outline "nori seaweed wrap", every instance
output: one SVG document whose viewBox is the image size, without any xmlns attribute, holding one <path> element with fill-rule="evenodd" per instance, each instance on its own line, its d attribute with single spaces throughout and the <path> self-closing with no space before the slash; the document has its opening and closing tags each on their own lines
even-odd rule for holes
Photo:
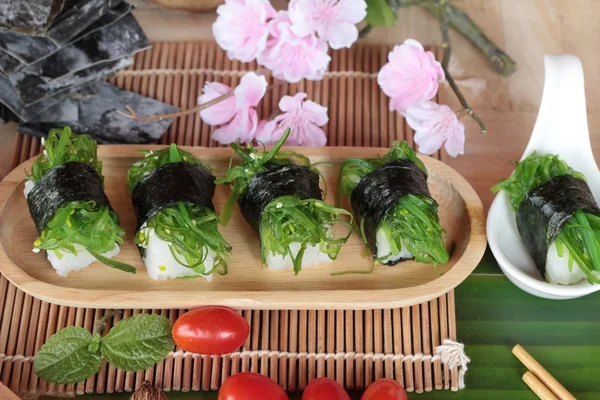
<svg viewBox="0 0 600 400">
<path fill-rule="evenodd" d="M 203 276 L 210 281 L 214 272 L 224 275 L 227 271 L 226 257 L 231 254 L 231 248 L 217 229 L 219 221 L 212 200 L 215 189 L 215 179 L 210 168 L 192 155 L 173 144 L 169 147 L 158 151 L 144 151 L 144 159 L 135 163 L 129 170 L 127 176 L 127 190 L 131 197 L 137 220 L 135 241 L 146 265 L 149 275 L 156 280 L 160 279 Z"/>
<path fill-rule="evenodd" d="M 232 148 L 242 161 L 241 165 L 231 167 L 225 177 L 217 179 L 217 183 L 224 183 L 230 185 L 232 191 L 221 217 L 223 224 L 227 224 L 237 200 L 244 217 L 259 235 L 261 246 L 261 262 L 268 265 L 269 269 L 293 269 L 296 274 L 304 267 L 334 260 L 338 255 L 342 246 L 349 238 L 351 231 L 351 215 L 345 210 L 333 207 L 323 201 L 324 196 L 319 186 L 320 174 L 315 164 L 311 164 L 309 159 L 302 155 L 288 151 L 279 151 L 289 136 L 289 129 L 270 151 L 260 152 L 250 145 L 232 144 Z M 347 227 L 348 233 L 343 236 L 336 236 L 334 230 L 335 224 Z M 350 222 L 346 221 L 342 216 L 350 216 Z"/>
<path fill-rule="evenodd" d="M 574 170 L 556 155 L 541 155 L 534 152 L 522 161 L 516 163 L 515 171 L 510 177 L 499 182 L 491 191 L 506 191 L 515 214 L 518 230 L 537 267 L 547 281 L 552 283 L 565 284 L 573 284 L 587 278 L 590 283 L 600 283 L 600 210 L 582 174 Z"/>
<path fill-rule="evenodd" d="M 25 192 L 30 212 L 39 234 L 34 243 L 34 252 L 47 251 L 48 259 L 59 275 L 65 276 L 71 271 L 84 268 L 97 259 L 106 265 L 135 274 L 135 267 L 109 259 L 119 253 L 119 245 L 123 243 L 124 231 L 118 224 L 119 220 L 103 190 L 102 162 L 97 159 L 97 144 L 90 136 L 73 134 L 69 127 L 50 130 L 47 139 L 43 142 L 45 149 L 33 163 L 31 172 L 27 174 Z"/>
<path fill-rule="evenodd" d="M 427 169 L 405 141 L 394 143 L 389 152 L 381 157 L 370 159 L 355 158 L 343 161 L 338 182 L 338 202 L 343 195 L 349 198 L 362 239 L 372 253 L 375 260 L 386 265 L 395 265 L 400 262 L 413 258 L 420 262 L 437 265 L 446 263 L 449 257 L 445 247 L 445 232 L 440 224 L 437 212 L 438 204 L 431 196 L 427 184 Z"/>
</svg>

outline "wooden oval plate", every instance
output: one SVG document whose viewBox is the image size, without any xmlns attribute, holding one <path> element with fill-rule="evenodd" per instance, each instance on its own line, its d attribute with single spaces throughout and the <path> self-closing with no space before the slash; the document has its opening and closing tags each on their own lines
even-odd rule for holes
<svg viewBox="0 0 600 400">
<path fill-rule="evenodd" d="M 365 254 L 365 247 L 358 235 L 353 234 L 336 261 L 304 269 L 296 277 L 291 270 L 271 271 L 261 266 L 259 240 L 237 209 L 227 227 L 221 228 L 224 237 L 233 247 L 233 254 L 228 263 L 230 272 L 224 276 L 215 276 L 211 284 L 201 278 L 154 281 L 147 274 L 133 240 L 135 221 L 133 209 L 125 188 L 126 172 L 133 163 L 140 158 L 139 147 L 124 145 L 99 146 L 99 156 L 103 162 L 106 192 L 127 233 L 121 252 L 117 259 L 136 266 L 138 274 L 128 274 L 96 262 L 87 268 L 64 277 L 58 276 L 47 260 L 44 253 L 32 253 L 32 244 L 37 235 L 23 194 L 25 171 L 31 168 L 32 158 L 8 174 L 0 184 L 0 237 L 2 244 L 0 251 L 0 271 L 14 284 L 27 293 L 46 301 L 70 306 L 104 308 L 185 308 L 211 304 L 246 309 L 366 309 L 404 307 L 424 302 L 448 292 L 464 280 L 474 269 L 482 257 L 486 246 L 484 210 L 480 199 L 465 179 L 447 165 L 429 157 L 421 157 L 429 171 L 429 186 L 433 197 L 438 201 L 441 223 L 447 232 L 448 246 L 454 243 L 455 248 L 449 262 L 439 268 L 441 275 L 431 265 L 407 261 L 393 267 L 376 265 L 372 273 L 332 276 L 330 272 L 351 270 L 362 271 L 371 269 L 373 260 Z M 335 204 L 338 171 L 342 160 L 353 157 L 372 157 L 386 153 L 388 149 L 326 147 L 295 149 L 311 158 L 311 162 L 330 162 L 331 166 L 321 167 L 328 187 L 327 202 Z M 229 148 L 185 148 L 214 168 L 215 176 L 223 176 L 227 169 L 232 152 Z M 215 207 L 219 213 L 229 193 L 228 187 L 218 186 L 214 198 Z M 144 149 L 159 149 L 163 146 L 145 146 Z"/>
</svg>

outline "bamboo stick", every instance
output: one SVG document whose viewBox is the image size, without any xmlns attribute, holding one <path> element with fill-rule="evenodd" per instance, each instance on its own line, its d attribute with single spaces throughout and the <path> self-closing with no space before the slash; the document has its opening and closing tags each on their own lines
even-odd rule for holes
<svg viewBox="0 0 600 400">
<path fill-rule="evenodd" d="M 300 355 L 298 358 L 299 365 L 298 372 L 298 381 L 299 379 L 298 387 L 301 391 L 305 388 L 308 383 L 307 370 L 307 355 Z M 299 310 L 299 336 L 307 337 L 308 323 L 308 314 L 307 310 Z M 303 340 L 299 341 L 299 353 L 306 353 L 308 350 L 308 345 L 307 341 Z"/>
<path fill-rule="evenodd" d="M 353 110 L 354 119 L 353 123 L 355 127 L 353 131 L 354 137 L 354 146 L 365 146 L 365 139 L 367 135 L 363 128 L 363 114 L 362 110 L 365 93 L 364 78 L 360 78 L 356 80 L 354 93 L 352 96 L 354 101 Z M 355 47 L 353 71 L 365 71 L 364 64 L 368 62 L 364 57 L 365 45 L 357 45 Z"/>
<path fill-rule="evenodd" d="M 292 353 L 296 353 L 298 350 L 298 310 L 290 310 L 289 313 L 289 351 Z M 297 387 L 297 359 L 294 357 L 290 357 L 288 366 L 288 390 L 295 391 Z"/>
<path fill-rule="evenodd" d="M 402 324 L 402 320 L 401 309 L 392 309 L 393 339 L 393 350 L 394 354 L 403 354 L 403 337 L 404 327 Z M 394 379 L 403 385 L 405 384 L 404 375 L 403 360 L 399 357 L 394 363 L 395 370 Z"/>
<path fill-rule="evenodd" d="M 364 336 L 364 312 L 359 310 L 355 312 L 355 344 L 357 355 L 354 360 L 355 364 L 356 377 L 355 382 L 355 388 L 360 390 L 365 388 L 364 369 L 364 358 L 359 354 L 364 352 L 365 345 Z"/>
<path fill-rule="evenodd" d="M 184 72 L 181 76 L 180 105 L 181 109 L 186 109 L 196 105 L 196 101 L 190 98 L 190 94 L 196 86 L 190 84 L 192 79 L 197 79 L 197 75 L 191 75 Z M 176 143 L 187 145 L 191 144 L 189 139 L 187 139 L 192 137 L 186 133 L 191 129 L 190 122 L 192 122 L 193 114 L 180 118 L 180 121 L 176 136 Z M 195 57 L 194 50 L 194 44 L 191 42 L 184 42 L 183 45 L 184 58 L 183 67 L 186 71 L 192 68 L 193 58 Z"/>
<path fill-rule="evenodd" d="M 345 326 L 345 341 L 346 339 L 345 349 L 347 352 L 351 352 L 355 351 L 354 340 L 354 332 L 355 328 L 354 323 L 354 313 L 351 309 L 344 312 L 346 321 Z M 354 360 L 350 357 L 345 359 L 344 368 L 346 372 L 345 377 L 345 387 L 349 389 L 354 389 L 354 373 L 355 375 L 354 366 Z"/>
<path fill-rule="evenodd" d="M 260 349 L 261 342 L 260 341 L 260 328 L 261 314 L 260 310 L 253 310 L 253 319 L 254 323 L 251 327 L 251 331 L 252 343 L 251 349 L 256 350 Z M 250 371 L 257 373 L 259 372 L 258 359 L 258 355 L 252 355 L 250 358 Z"/>
<path fill-rule="evenodd" d="M 270 324 L 270 314 L 268 310 L 264 310 L 262 313 L 261 322 L 261 343 L 260 350 L 269 350 L 269 343 L 270 335 L 267 333 L 270 332 L 269 326 Z M 260 372 L 262 375 L 269 376 L 269 361 L 268 354 L 262 354 L 260 361 Z"/>
<path fill-rule="evenodd" d="M 456 341 L 457 337 L 456 328 L 455 301 L 454 294 L 454 290 L 447 293 L 448 303 L 448 321 L 449 333 L 450 339 Z M 458 368 L 453 368 L 451 371 L 451 389 L 454 391 L 458 391 Z"/>
<path fill-rule="evenodd" d="M 342 310 L 335 311 L 336 317 L 336 328 L 335 332 L 336 342 L 335 352 L 340 354 L 344 352 L 345 346 L 344 334 L 345 330 L 344 311 Z M 345 361 L 343 357 L 338 357 L 336 356 L 334 361 L 335 363 L 335 379 L 339 384 L 343 386 L 345 385 L 344 380 L 344 367 Z"/>
<path fill-rule="evenodd" d="M 541 400 L 559 400 L 535 375 L 528 371 L 523 375 L 522 379 Z"/>
<path fill-rule="evenodd" d="M 403 353 L 405 356 L 413 354 L 412 341 L 412 326 L 410 312 L 410 307 L 402 308 L 403 343 Z M 404 387 L 407 392 L 411 392 L 415 390 L 414 385 L 413 360 L 406 357 L 404 364 Z"/>
<path fill-rule="evenodd" d="M 332 100 L 328 108 L 329 118 L 328 144 L 331 146 L 338 146 L 338 140 L 337 136 L 339 127 L 338 126 L 338 102 Z M 340 83 L 338 78 L 331 78 L 329 84 L 330 84 L 329 91 L 333 99 L 339 99 L 339 87 Z M 332 70 L 337 70 L 339 65 L 340 52 L 334 52 L 330 53 L 332 57 L 331 66 Z"/>
<path fill-rule="evenodd" d="M 431 318 L 429 312 L 429 302 L 421 303 L 421 316 L 422 330 L 421 328 L 422 336 L 422 344 L 423 346 L 422 351 L 425 355 L 432 354 L 432 350 L 430 342 L 431 332 Z M 432 377 L 431 359 L 425 359 L 423 363 L 424 385 L 424 390 L 428 392 L 433 390 Z"/>
<path fill-rule="evenodd" d="M 392 321 L 392 309 L 384 309 L 383 312 L 383 333 L 384 343 L 383 352 L 386 356 L 389 355 L 393 355 L 393 341 L 394 337 Z M 390 379 L 394 379 L 394 366 L 392 358 L 386 358 L 384 361 L 384 377 Z"/>
<path fill-rule="evenodd" d="M 279 311 L 273 309 L 270 313 L 270 338 L 271 348 L 282 351 L 281 345 L 279 341 Z M 273 354 L 270 358 L 269 363 L 270 366 L 269 375 L 275 382 L 280 383 L 278 371 L 279 361 L 277 355 Z M 309 339 L 309 349 L 310 347 L 310 337 Z"/>
<path fill-rule="evenodd" d="M 373 312 L 374 324 L 373 322 L 374 348 L 374 353 L 379 354 L 383 354 L 383 334 L 384 336 L 383 327 L 383 321 L 382 310 L 374 310 Z M 383 364 L 383 359 L 379 358 L 374 360 L 374 379 L 375 381 L 380 379 L 384 377 Z"/>
<path fill-rule="evenodd" d="M 38 326 L 38 322 L 40 319 L 40 312 L 41 302 L 38 298 L 34 298 L 31 307 L 28 311 L 28 318 L 30 318 L 30 322 L 27 334 L 26 347 L 24 354 L 26 358 L 33 357 L 36 350 L 35 345 Z M 34 387 L 29 386 L 33 373 L 32 362 L 25 363 L 22 371 L 19 392 L 30 392 Z"/>
<path fill-rule="evenodd" d="M 373 344 L 373 310 L 364 310 L 364 333 L 365 349 L 365 353 L 371 353 L 374 351 Z M 373 381 L 373 358 L 369 358 L 365 357 L 364 362 L 364 375 L 365 379 L 364 384 L 367 388 Z"/>
<path fill-rule="evenodd" d="M 279 337 L 280 343 L 279 348 L 285 351 L 289 351 L 289 311 L 284 310 L 279 312 L 280 318 L 280 328 Z M 289 359 L 286 357 L 282 357 L 278 359 L 279 371 L 279 384 L 284 390 L 288 390 L 288 367 Z"/>
<path fill-rule="evenodd" d="M 422 354 L 421 325 L 420 309 L 419 305 L 411 306 L 411 310 L 412 318 L 411 318 L 413 333 L 413 354 Z M 415 379 L 414 377 L 415 391 L 417 393 L 422 393 L 424 389 L 423 388 L 423 359 L 416 359 L 413 364 Z"/>
<path fill-rule="evenodd" d="M 181 74 L 168 74 L 165 79 L 164 94 L 164 101 L 172 104 L 176 101 L 179 104 L 179 91 L 178 82 L 181 78 Z M 180 61 L 180 56 L 181 52 L 179 50 L 181 43 L 172 44 L 172 42 L 169 46 L 169 55 L 167 68 L 177 68 Z M 175 142 L 177 128 L 180 122 L 180 118 L 176 118 L 172 122 L 168 130 L 166 145 Z M 182 57 L 180 62 L 183 62 Z"/>
<path fill-rule="evenodd" d="M 447 302 L 446 296 L 441 296 L 438 298 L 439 306 L 439 313 L 440 331 L 440 335 L 442 339 L 449 337 L 448 330 L 448 315 Z M 444 385 L 444 389 L 450 389 L 450 372 L 448 366 L 444 364 L 443 369 Z"/>
<path fill-rule="evenodd" d="M 520 345 L 516 345 L 513 349 L 512 352 L 545 386 L 561 400 L 575 400 L 575 397 L 563 386 L 536 360 Z"/>
<path fill-rule="evenodd" d="M 344 145 L 349 146 L 356 146 L 356 143 L 359 143 L 356 133 L 354 122 L 357 114 L 354 110 L 354 105 L 356 98 L 361 95 L 355 91 L 355 87 L 360 87 L 360 82 L 352 77 L 341 78 L 347 82 L 347 93 L 345 97 L 346 102 L 345 109 L 345 136 Z M 344 70 L 356 70 L 355 61 L 355 56 L 356 50 L 354 46 L 352 48 L 344 50 L 346 54 L 346 65 L 344 66 Z"/>
<path fill-rule="evenodd" d="M 211 373 L 210 390 L 215 391 L 217 391 L 220 385 L 220 381 L 221 365 L 222 357 L 220 356 L 215 356 L 211 357 L 212 366 Z"/>
<path fill-rule="evenodd" d="M 195 113 L 189 116 L 193 121 L 193 125 L 191 145 L 195 146 L 199 146 L 201 143 L 203 124 L 201 119 L 199 113 Z M 196 88 L 195 91 L 190 90 L 190 95 L 194 95 L 193 100 L 193 104 L 198 103 L 198 99 L 202 94 L 206 78 L 204 71 L 196 76 L 196 86 L 192 82 L 192 87 Z M 200 53 L 194 65 L 197 68 L 201 68 L 206 64 L 210 46 L 198 43 L 196 46 L 196 53 Z"/>
<path fill-rule="evenodd" d="M 10 330 L 8 339 L 8 343 L 5 348 L 6 349 L 0 353 L 11 354 L 21 354 L 16 352 L 18 337 L 19 327 L 21 320 L 21 313 L 19 312 L 22 308 L 24 298 L 24 294 L 21 290 L 16 290 L 12 316 L 10 320 Z M 12 361 L 12 367 L 5 368 L 2 374 L 2 382 L 9 382 L 9 388 L 14 391 L 18 387 L 18 383 L 10 379 L 11 370 L 18 368 L 14 358 Z"/>
</svg>

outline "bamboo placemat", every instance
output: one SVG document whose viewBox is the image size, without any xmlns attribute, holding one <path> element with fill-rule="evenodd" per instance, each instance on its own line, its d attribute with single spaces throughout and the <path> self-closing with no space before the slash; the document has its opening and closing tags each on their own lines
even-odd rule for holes
<svg viewBox="0 0 600 400">
<path fill-rule="evenodd" d="M 383 376 L 396 379 L 409 391 L 421 392 L 436 389 L 458 389 L 458 369 L 448 370 L 433 351 L 445 338 L 456 339 L 456 325 L 454 291 L 421 305 L 397 309 L 354 311 L 315 311 L 297 310 L 275 311 L 240 311 L 250 324 L 251 334 L 239 352 L 227 356 L 215 357 L 186 353 L 178 349 L 154 367 L 137 373 L 127 373 L 104 364 L 97 376 L 77 385 L 54 385 L 38 379 L 33 372 L 32 361 L 36 352 L 52 334 L 66 326 L 77 325 L 90 329 L 106 310 L 65 307 L 38 300 L 23 293 L 0 275 L 0 381 L 14 391 L 28 397 L 51 394 L 66 396 L 85 393 L 108 393 L 136 390 L 145 379 L 166 390 L 216 390 L 227 377 L 240 371 L 253 371 L 268 375 L 288 391 L 301 390 L 315 377 L 324 376 L 334 378 L 348 389 L 361 389 Z M 333 52 L 330 70 L 321 82 L 303 81 L 297 84 L 276 85 L 268 91 L 258 110 L 265 119 L 274 112 L 282 95 L 305 91 L 310 99 L 328 107 L 330 120 L 325 128 L 329 145 L 388 147 L 393 140 L 404 139 L 412 144 L 412 132 L 400 115 L 389 111 L 387 98 L 376 83 L 376 73 L 386 61 L 390 47 L 357 45 L 351 49 Z M 255 70 L 258 66 L 229 60 L 214 42 L 160 42 L 147 51 L 136 55 L 134 65 L 111 79 L 117 86 L 185 108 L 195 106 L 205 81 L 216 81 L 235 86 L 246 71 Z M 175 142 L 182 145 L 217 146 L 210 138 L 214 128 L 204 125 L 197 114 L 176 119 L 160 143 Z M 40 152 L 40 139 L 19 135 L 13 163 L 14 167 Z M 173 321 L 186 310 L 125 310 L 123 317 L 145 312 L 161 313 Z M 446 154 L 440 153 L 435 156 L 444 160 Z"/>
</svg>

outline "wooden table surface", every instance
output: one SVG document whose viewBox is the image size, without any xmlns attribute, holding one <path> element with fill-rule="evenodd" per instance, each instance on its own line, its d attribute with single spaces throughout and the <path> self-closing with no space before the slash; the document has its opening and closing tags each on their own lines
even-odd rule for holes
<svg viewBox="0 0 600 400">
<path fill-rule="evenodd" d="M 485 84 L 485 89 L 476 94 L 468 85 L 462 86 L 472 105 L 487 124 L 489 135 L 480 136 L 474 122 L 464 117 L 467 128 L 466 154 L 448 162 L 466 177 L 474 186 L 487 206 L 492 198 L 489 188 L 493 183 L 511 172 L 509 161 L 519 158 L 532 130 L 542 93 L 543 81 L 543 55 L 550 53 L 572 53 L 582 58 L 585 74 L 589 124 L 594 146 L 600 151 L 600 78 L 600 52 L 595 51 L 600 31 L 600 7 L 594 7 L 595 0 L 456 0 L 454 4 L 466 10 L 494 41 L 501 45 L 518 63 L 517 73 L 507 79 L 495 74 L 486 61 L 466 40 L 455 33 L 452 38 L 455 57 L 454 78 L 465 79 L 472 83 Z M 146 0 L 133 0 L 138 7 L 135 13 L 151 40 L 187 40 L 212 38 L 211 25 L 215 18 L 216 13 L 196 14 L 167 11 L 148 4 Z M 439 26 L 427 12 L 417 7 L 401 10 L 396 28 L 377 28 L 364 40 L 368 42 L 394 44 L 411 37 L 427 44 L 440 44 Z M 9 167 L 16 133 L 14 124 L 0 126 L 0 176 L 5 176 Z M 285 1 L 273 0 L 275 6 L 285 6 Z M 443 89 L 448 91 L 447 100 L 454 102 L 454 98 L 449 89 Z"/>
</svg>

